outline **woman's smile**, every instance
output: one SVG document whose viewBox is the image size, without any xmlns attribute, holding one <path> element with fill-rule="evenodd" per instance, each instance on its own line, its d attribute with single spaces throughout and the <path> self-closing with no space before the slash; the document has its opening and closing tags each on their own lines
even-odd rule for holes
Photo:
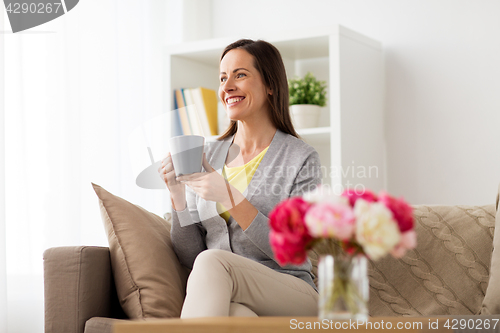
<svg viewBox="0 0 500 333">
<path fill-rule="evenodd" d="M 232 96 L 227 98 L 226 99 L 226 103 L 227 107 L 232 107 L 238 104 L 246 98 L 242 96 Z"/>
</svg>

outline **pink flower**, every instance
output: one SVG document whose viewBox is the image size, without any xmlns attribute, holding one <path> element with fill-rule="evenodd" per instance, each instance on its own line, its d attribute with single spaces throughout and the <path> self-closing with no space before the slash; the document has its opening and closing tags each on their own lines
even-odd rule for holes
<svg viewBox="0 0 500 333">
<path fill-rule="evenodd" d="M 412 207 L 405 202 L 403 198 L 397 199 L 392 197 L 384 191 L 379 194 L 379 202 L 383 203 L 392 213 L 395 220 L 396 220 L 400 230 L 403 233 L 409 230 L 413 229 L 414 224 L 413 211 Z"/>
<path fill-rule="evenodd" d="M 357 191 L 353 189 L 346 189 L 342 194 L 342 196 L 347 198 L 349 199 L 349 203 L 351 207 L 354 207 L 355 205 L 356 200 L 360 198 L 363 199 L 368 202 L 374 202 L 378 200 L 376 195 L 371 192 L 371 191 L 367 190 L 361 191 Z"/>
<path fill-rule="evenodd" d="M 299 197 L 294 197 L 283 201 L 276 206 L 271 212 L 269 216 L 271 229 L 270 236 L 270 242 L 277 261 L 282 265 L 287 263 L 300 264 L 306 260 L 306 247 L 312 238 L 304 222 L 304 216 L 311 205 Z"/>
<path fill-rule="evenodd" d="M 395 258 L 400 258 L 404 256 L 407 250 L 408 250 L 412 249 L 416 247 L 416 234 L 414 230 L 410 230 L 402 234 L 401 237 L 400 241 L 391 252 L 391 255 Z"/>
<path fill-rule="evenodd" d="M 300 242 L 295 242 L 294 239 L 288 238 L 285 234 L 271 231 L 270 236 L 270 243 L 274 253 L 276 259 L 280 265 L 284 265 L 288 263 L 295 264 L 302 264 L 306 260 L 307 256 L 306 249 L 304 243 Z"/>
<path fill-rule="evenodd" d="M 294 197 L 281 202 L 271 211 L 269 216 L 271 229 L 277 232 L 287 234 L 287 238 L 296 238 L 298 242 L 300 240 L 308 241 L 310 238 L 307 228 L 304 222 L 304 216 L 311 205 L 305 201 L 300 197 Z"/>
<path fill-rule="evenodd" d="M 305 222 L 312 237 L 323 238 L 335 238 L 341 240 L 347 240 L 351 238 L 354 233 L 355 227 L 355 217 L 352 208 L 346 204 L 339 203 L 335 204 L 325 202 L 314 205 L 310 208 L 305 217 Z"/>
</svg>

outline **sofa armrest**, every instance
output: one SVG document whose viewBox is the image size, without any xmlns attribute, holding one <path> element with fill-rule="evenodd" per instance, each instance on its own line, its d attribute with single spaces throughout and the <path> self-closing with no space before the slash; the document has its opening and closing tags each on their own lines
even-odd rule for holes
<svg viewBox="0 0 500 333">
<path fill-rule="evenodd" d="M 59 247 L 47 249 L 44 253 L 44 283 L 45 305 L 45 333 L 83 333 L 86 321 L 94 316 L 108 317 L 112 314 L 111 303 L 113 292 L 113 285 L 109 251 L 107 247 L 74 246 L 76 247 Z"/>
</svg>

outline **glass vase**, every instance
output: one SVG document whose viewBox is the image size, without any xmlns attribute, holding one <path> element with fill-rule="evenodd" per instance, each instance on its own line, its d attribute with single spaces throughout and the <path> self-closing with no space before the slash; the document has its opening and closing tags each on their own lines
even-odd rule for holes
<svg viewBox="0 0 500 333">
<path fill-rule="evenodd" d="M 318 265 L 319 305 L 319 318 L 333 320 L 347 320 L 366 321 L 368 318 L 368 312 L 369 282 L 367 274 L 367 259 L 363 256 L 350 257 L 346 255 L 322 255 Z"/>
</svg>

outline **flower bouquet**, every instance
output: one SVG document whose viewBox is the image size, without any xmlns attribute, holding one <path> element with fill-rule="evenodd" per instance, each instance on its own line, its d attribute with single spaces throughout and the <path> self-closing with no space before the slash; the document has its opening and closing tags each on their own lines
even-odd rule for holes
<svg viewBox="0 0 500 333">
<path fill-rule="evenodd" d="M 307 251 L 313 248 L 321 255 L 318 267 L 319 305 L 320 317 L 330 319 L 347 319 L 366 320 L 368 315 L 367 305 L 369 290 L 366 259 L 377 260 L 390 253 L 395 258 L 401 258 L 407 250 L 416 247 L 416 235 L 414 229 L 413 209 L 402 199 L 397 199 L 384 192 L 377 195 L 369 191 L 358 192 L 351 189 L 346 190 L 339 196 L 333 194 L 324 187 L 319 186 L 316 190 L 307 193 L 302 197 L 295 197 L 282 201 L 270 212 L 270 242 L 276 259 L 281 265 L 290 264 L 302 264 L 307 258 Z"/>
</svg>

